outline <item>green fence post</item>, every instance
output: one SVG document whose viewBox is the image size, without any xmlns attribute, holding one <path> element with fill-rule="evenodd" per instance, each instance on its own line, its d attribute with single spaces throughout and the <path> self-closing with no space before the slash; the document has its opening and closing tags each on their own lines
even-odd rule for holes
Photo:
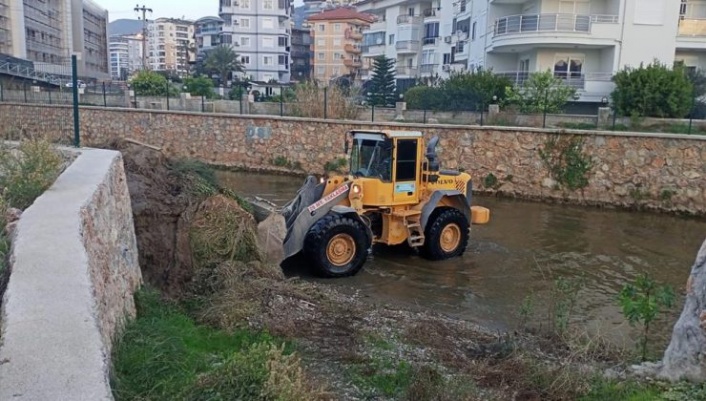
<svg viewBox="0 0 706 401">
<path fill-rule="evenodd" d="M 1 84 L 0 87 L 0 102 L 4 102 L 4 88 Z"/>
<path fill-rule="evenodd" d="M 170 86 L 169 82 L 167 82 L 166 87 L 166 108 L 168 112 L 170 110 L 169 99 L 169 92 Z"/>
<path fill-rule="evenodd" d="M 28 103 L 27 92 L 27 83 L 25 82 L 23 86 L 24 99 L 24 103 Z"/>
<path fill-rule="evenodd" d="M 372 104 L 371 117 L 371 122 L 374 122 L 375 120 L 375 104 Z"/>
<path fill-rule="evenodd" d="M 48 95 L 49 103 L 51 106 L 52 102 L 52 98 L 51 95 L 52 91 L 51 88 L 48 88 Z"/>
<path fill-rule="evenodd" d="M 324 91 L 324 119 L 327 119 L 327 100 L 328 102 L 327 95 L 327 89 L 325 86 Z"/>
<path fill-rule="evenodd" d="M 73 95 L 73 109 L 74 131 L 74 143 L 75 147 L 80 147 L 80 139 L 79 116 L 79 100 L 78 91 L 77 66 L 77 57 L 74 53 L 71 58 L 72 68 L 72 81 L 73 85 L 72 89 Z"/>
<path fill-rule="evenodd" d="M 280 117 L 282 117 L 284 113 L 283 99 L 284 95 L 282 86 L 280 86 Z"/>
</svg>

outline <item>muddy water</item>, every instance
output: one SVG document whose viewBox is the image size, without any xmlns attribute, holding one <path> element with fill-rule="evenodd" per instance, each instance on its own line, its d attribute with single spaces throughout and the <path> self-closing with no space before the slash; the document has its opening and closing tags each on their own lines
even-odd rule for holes
<svg viewBox="0 0 706 401">
<path fill-rule="evenodd" d="M 649 272 L 658 282 L 671 285 L 677 290 L 679 302 L 675 310 L 663 318 L 658 330 L 663 345 L 681 309 L 683 289 L 696 253 L 706 234 L 706 221 L 662 215 L 543 204 L 476 196 L 473 203 L 491 208 L 491 224 L 472 227 L 470 248 L 463 257 L 441 262 L 429 262 L 411 253 L 405 247 L 378 250 L 362 272 L 351 278 L 322 281 L 345 290 L 356 289 L 377 302 L 403 304 L 407 306 L 427 308 L 503 330 L 517 327 L 519 307 L 529 295 L 533 298 L 534 321 L 539 322 L 548 315 L 547 306 L 555 278 L 582 279 L 584 284 L 579 292 L 574 316 L 577 323 L 593 331 L 599 331 L 618 343 L 629 343 L 636 332 L 625 323 L 615 299 L 622 286 L 644 272 Z M 263 196 L 281 205 L 291 198 L 303 181 L 298 178 L 237 173 L 220 173 L 224 184 L 242 194 Z M 307 276 L 305 265 L 289 273 Z"/>
</svg>

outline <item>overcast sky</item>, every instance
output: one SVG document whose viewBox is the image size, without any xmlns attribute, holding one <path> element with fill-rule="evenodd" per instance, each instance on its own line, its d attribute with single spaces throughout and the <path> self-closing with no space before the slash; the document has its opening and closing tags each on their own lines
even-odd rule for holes
<svg viewBox="0 0 706 401">
<path fill-rule="evenodd" d="M 152 16 L 148 15 L 148 19 L 164 17 L 180 18 L 184 17 L 194 20 L 209 15 L 217 15 L 219 0 L 141 0 L 139 3 L 140 6 L 144 5 L 153 10 Z M 136 3 L 129 0 L 96 0 L 97 3 L 108 9 L 110 21 L 121 19 L 133 19 L 137 17 L 137 13 L 133 10 Z M 295 0 L 295 5 L 301 5 L 303 0 Z"/>
</svg>

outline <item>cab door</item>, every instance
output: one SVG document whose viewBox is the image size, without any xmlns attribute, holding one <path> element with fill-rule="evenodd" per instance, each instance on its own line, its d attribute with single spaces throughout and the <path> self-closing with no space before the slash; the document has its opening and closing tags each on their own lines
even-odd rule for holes
<svg viewBox="0 0 706 401">
<path fill-rule="evenodd" d="M 419 200 L 419 179 L 420 175 L 419 166 L 419 142 L 420 138 L 399 138 L 395 140 L 395 157 L 393 161 L 394 166 L 393 173 L 393 202 L 396 204 L 416 204 Z"/>
</svg>

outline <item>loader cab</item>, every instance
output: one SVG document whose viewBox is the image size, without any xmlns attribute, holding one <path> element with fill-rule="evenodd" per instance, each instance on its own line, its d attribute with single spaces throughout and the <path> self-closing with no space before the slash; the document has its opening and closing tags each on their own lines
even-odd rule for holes
<svg viewBox="0 0 706 401">
<path fill-rule="evenodd" d="M 421 175 L 420 169 L 422 153 L 422 132 L 376 131 L 355 131 L 350 133 L 350 173 L 363 183 L 363 204 L 371 206 L 380 206 L 412 204 L 419 202 L 419 186 Z"/>
</svg>

